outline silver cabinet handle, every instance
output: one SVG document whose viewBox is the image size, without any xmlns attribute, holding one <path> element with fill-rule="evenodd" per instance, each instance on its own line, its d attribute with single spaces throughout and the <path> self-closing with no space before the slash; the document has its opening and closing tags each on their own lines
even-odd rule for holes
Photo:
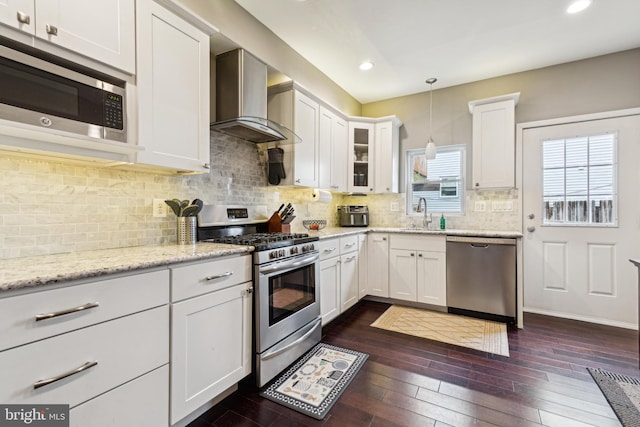
<svg viewBox="0 0 640 427">
<path fill-rule="evenodd" d="M 92 362 L 87 362 L 77 368 L 64 373 L 54 377 L 47 379 L 38 381 L 33 384 L 33 388 L 37 389 L 42 387 L 56 382 L 63 379 L 79 373 L 97 365 L 98 364 L 97 360 Z"/>
<path fill-rule="evenodd" d="M 535 227 L 533 226 L 529 226 L 528 228 L 527 226 L 527 231 L 529 232 L 533 232 L 535 231 Z"/>
<path fill-rule="evenodd" d="M 355 255 L 347 258 L 346 258 L 345 262 L 350 262 L 356 259 L 356 256 Z"/>
<path fill-rule="evenodd" d="M 334 247 L 332 248 L 326 248 L 322 251 L 325 253 L 330 253 L 336 250 L 336 248 Z"/>
<path fill-rule="evenodd" d="M 25 13 L 18 11 L 17 12 L 17 21 L 23 24 L 30 24 L 30 16 Z"/>
<path fill-rule="evenodd" d="M 227 272 L 223 273 L 205 277 L 205 281 L 210 281 L 225 277 L 227 277 L 233 275 L 233 272 Z"/>
<path fill-rule="evenodd" d="M 254 289 L 252 288 L 254 287 L 250 287 L 245 290 L 245 294 L 248 295 L 252 294 Z"/>
<path fill-rule="evenodd" d="M 43 314 L 39 314 L 35 316 L 35 321 L 40 321 L 49 319 L 78 312 L 94 308 L 99 306 L 98 301 L 93 303 L 87 303 L 83 305 L 76 307 L 62 310 L 55 312 Z"/>
<path fill-rule="evenodd" d="M 48 24 L 46 24 L 45 29 L 47 33 L 47 34 L 55 36 L 59 35 L 58 34 L 58 30 L 56 26 Z"/>
<path fill-rule="evenodd" d="M 348 243 L 344 245 L 347 247 L 351 247 L 355 246 L 356 243 Z"/>
<path fill-rule="evenodd" d="M 203 166 L 203 168 L 208 169 L 210 169 L 211 168 L 210 163 L 204 163 Z"/>
</svg>

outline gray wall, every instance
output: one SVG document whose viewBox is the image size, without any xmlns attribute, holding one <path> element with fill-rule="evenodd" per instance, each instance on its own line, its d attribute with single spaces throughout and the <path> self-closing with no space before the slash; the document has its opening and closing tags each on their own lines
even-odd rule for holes
<svg viewBox="0 0 640 427">
<path fill-rule="evenodd" d="M 352 115 L 361 115 L 361 104 L 334 82 L 307 61 L 251 15 L 232 0 L 178 0 L 187 7 L 220 30 L 221 35 L 247 50 L 275 69 L 297 81 L 301 85 L 326 102 L 344 113 Z M 221 53 L 217 49 L 215 36 L 212 40 L 212 47 L 213 53 Z"/>
<path fill-rule="evenodd" d="M 433 103 L 433 135 L 436 145 L 467 144 L 467 173 L 470 177 L 472 152 L 471 147 L 472 117 L 468 109 L 468 101 L 511 93 L 520 92 L 520 100 L 516 108 L 516 123 L 526 122 L 613 110 L 640 107 L 640 48 L 588 59 L 440 89 L 434 84 Z M 362 115 L 374 117 L 396 114 L 405 123 L 401 131 L 401 177 L 404 177 L 404 152 L 409 149 L 422 148 L 428 139 L 429 87 L 425 84 L 426 92 L 362 105 Z M 425 79 L 433 76 L 425 75 Z"/>
</svg>

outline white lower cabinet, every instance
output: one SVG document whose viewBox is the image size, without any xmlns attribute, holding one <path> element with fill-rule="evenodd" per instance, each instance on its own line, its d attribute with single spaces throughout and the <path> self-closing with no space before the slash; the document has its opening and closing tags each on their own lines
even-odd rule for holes
<svg viewBox="0 0 640 427">
<path fill-rule="evenodd" d="M 339 284 L 341 279 L 340 268 L 340 257 L 334 257 L 320 262 L 320 300 L 322 324 L 326 324 L 335 318 L 340 314 L 340 295 Z"/>
<path fill-rule="evenodd" d="M 107 427 L 122 426 L 153 427 L 164 426 L 168 425 L 169 401 L 169 389 L 168 385 L 169 371 L 167 364 L 149 373 L 70 410 L 70 427 Z"/>
<path fill-rule="evenodd" d="M 446 237 L 442 235 L 416 235 L 392 234 L 390 238 L 389 277 L 389 298 L 430 304 L 435 305 L 446 306 Z"/>
<path fill-rule="evenodd" d="M 168 424 L 169 302 L 169 272 L 165 269 L 61 287 L 56 289 L 40 290 L 25 294 L 0 298 L 0 310 L 3 314 L 2 331 L 0 335 L 0 366 L 11 368 L 0 370 L 0 401 L 9 404 L 69 404 L 72 426 L 100 426 L 131 425 L 149 427 Z M 140 409 L 153 407 L 152 413 Z"/>
<path fill-rule="evenodd" d="M 358 235 L 325 240 L 319 241 L 320 263 L 320 296 L 322 324 L 326 324 L 355 304 L 359 298 L 359 255 L 358 251 L 359 245 Z"/>
<path fill-rule="evenodd" d="M 358 299 L 362 298 L 368 294 L 368 265 L 367 242 L 368 241 L 367 234 L 358 234 L 358 252 L 359 256 L 358 261 L 358 280 L 359 292 Z"/>
<path fill-rule="evenodd" d="M 13 368 L 3 370 L 0 391 L 0 401 L 6 403 L 67 404 L 72 408 L 88 400 L 168 363 L 168 338 L 169 316 L 167 305 L 99 324 L 4 351 L 0 353 L 0 366 Z M 64 378 L 64 374 L 81 368 L 85 369 Z M 135 401 L 138 396 L 128 396 Z"/>
<path fill-rule="evenodd" d="M 373 233 L 368 236 L 367 241 L 368 285 L 367 283 L 368 295 L 389 298 L 389 235 L 385 233 Z"/>
<path fill-rule="evenodd" d="M 171 345 L 171 364 L 170 421 L 174 424 L 237 383 L 251 372 L 252 288 L 250 269 L 242 265 L 251 263 L 249 256 L 226 258 L 172 269 L 172 285 L 173 289 L 198 283 L 202 289 L 207 289 L 209 293 L 201 294 L 201 289 L 191 288 L 194 296 L 172 304 Z M 177 293 L 185 298 L 189 294 Z"/>
</svg>

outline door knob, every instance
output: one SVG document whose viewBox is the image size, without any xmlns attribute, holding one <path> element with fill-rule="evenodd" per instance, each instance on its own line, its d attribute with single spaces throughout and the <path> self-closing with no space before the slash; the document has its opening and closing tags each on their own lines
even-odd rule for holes
<svg viewBox="0 0 640 427">
<path fill-rule="evenodd" d="M 529 232 L 533 232 L 535 231 L 535 227 L 531 226 L 529 226 L 528 228 L 527 226 L 527 231 Z"/>
</svg>

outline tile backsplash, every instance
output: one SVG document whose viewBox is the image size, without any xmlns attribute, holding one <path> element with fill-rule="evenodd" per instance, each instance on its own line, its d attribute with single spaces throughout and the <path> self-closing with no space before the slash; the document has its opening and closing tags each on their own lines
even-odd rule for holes
<svg viewBox="0 0 640 427">
<path fill-rule="evenodd" d="M 327 219 L 330 226 L 337 224 L 336 206 L 340 204 L 365 204 L 369 206 L 372 226 L 389 227 L 408 226 L 412 220 L 404 212 L 404 194 L 376 195 L 360 197 L 335 194 L 331 203 L 312 203 L 312 189 L 267 186 L 266 162 L 255 144 L 224 136 L 216 136 L 211 139 L 211 173 L 202 175 L 174 176 L 81 165 L 0 154 L 0 259 L 108 248 L 170 243 L 176 240 L 175 216 L 169 211 L 165 218 L 154 218 L 152 214 L 153 199 L 201 199 L 206 203 L 266 205 L 270 211 L 276 210 L 283 202 L 293 204 L 296 210 L 293 229 L 301 229 L 302 219 Z M 516 190 L 471 193 L 467 194 L 467 215 L 448 218 L 448 228 L 473 228 L 499 230 L 519 230 L 518 194 Z M 491 209 L 495 200 L 513 201 L 513 211 L 496 212 Z M 486 212 L 472 211 L 476 201 L 485 201 Z M 400 211 L 391 211 L 391 204 L 397 204 Z"/>
</svg>

